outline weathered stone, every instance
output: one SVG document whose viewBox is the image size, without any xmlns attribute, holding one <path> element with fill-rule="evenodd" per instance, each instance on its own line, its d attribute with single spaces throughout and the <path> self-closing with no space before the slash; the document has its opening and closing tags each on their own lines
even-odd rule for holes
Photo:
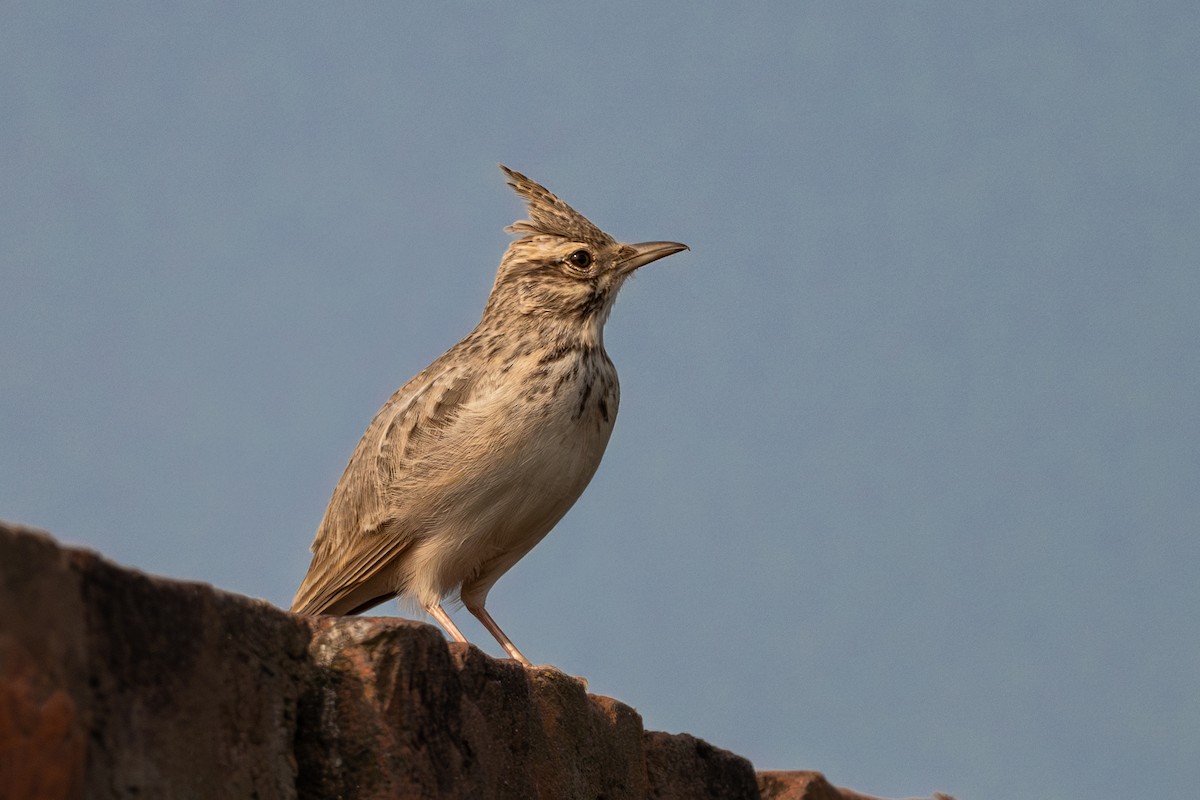
<svg viewBox="0 0 1200 800">
<path fill-rule="evenodd" d="M 72 569 L 70 556 L 47 537 L 27 530 L 10 530 L 0 526 L 0 786 L 14 798 L 75 798 L 83 793 L 85 777 L 85 748 L 90 726 L 82 602 L 77 575 Z"/>
<path fill-rule="evenodd" d="M 310 655 L 327 672 L 301 701 L 301 731 L 297 741 L 301 797 L 384 797 L 401 796 L 451 798 L 642 798 L 646 797 L 641 722 L 636 712 L 610 699 L 587 695 L 578 681 L 551 669 L 526 671 L 514 662 L 493 660 L 472 646 L 446 644 L 440 632 L 428 625 L 390 618 L 315 619 Z"/>
<path fill-rule="evenodd" d="M 22 530 L 9 530 L 0 524 L 0 788 L 0 794 L 17 798 L 71 798 L 83 796 L 89 721 L 85 716 L 87 691 L 82 598 L 68 553 L 60 549 L 49 537 Z"/>
<path fill-rule="evenodd" d="M 762 771 L 757 774 L 762 800 L 883 800 L 873 796 L 866 795 L 830 784 L 822 773 L 814 771 Z M 951 796 L 936 792 L 931 800 L 955 800 Z"/>
<path fill-rule="evenodd" d="M 853 800 L 857 798 L 869 799 L 840 789 L 829 784 L 822 773 L 814 771 L 764 771 L 758 773 L 758 783 L 763 800 Z"/>
<path fill-rule="evenodd" d="M 649 787 L 648 797 L 660 800 L 758 800 L 760 796 L 753 767 L 747 759 L 686 734 L 673 735 L 659 732 L 646 732 L 646 757 Z"/>
<path fill-rule="evenodd" d="M 62 548 L 45 534 L 0 523 L 0 796 L 3 800 L 97 798 L 231 798 L 327 800 L 335 798 L 461 798 L 465 800 L 612 800 L 863 799 L 832 787 L 817 773 L 762 773 L 757 780 L 749 761 L 688 735 L 645 732 L 638 712 L 610 698 L 586 694 L 583 682 L 550 668 L 526 670 L 512 661 L 492 659 L 474 647 L 450 643 L 432 626 L 394 618 L 305 618 L 200 584 L 157 578 L 114 565 L 88 551 Z"/>
</svg>

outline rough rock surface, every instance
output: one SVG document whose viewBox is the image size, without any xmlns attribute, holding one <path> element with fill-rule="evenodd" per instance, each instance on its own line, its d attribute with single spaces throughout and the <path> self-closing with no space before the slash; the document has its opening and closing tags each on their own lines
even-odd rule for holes
<svg viewBox="0 0 1200 800">
<path fill-rule="evenodd" d="M 552 670 L 525 670 L 512 662 L 492 659 L 473 647 L 448 644 L 438 630 L 428 625 L 392 618 L 300 618 L 258 601 L 195 584 L 156 578 L 111 564 L 93 553 L 62 547 L 45 534 L 0 523 L 0 799 L 78 798 L 546 798 L 781 800 L 864 797 L 829 785 L 818 772 L 755 772 L 748 760 L 689 736 L 644 731 L 638 712 L 610 698 L 588 695 L 579 681 Z"/>
</svg>

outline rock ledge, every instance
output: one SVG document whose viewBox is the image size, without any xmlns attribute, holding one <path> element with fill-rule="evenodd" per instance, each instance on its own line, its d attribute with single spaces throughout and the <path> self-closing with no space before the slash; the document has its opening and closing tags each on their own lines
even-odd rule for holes
<svg viewBox="0 0 1200 800">
<path fill-rule="evenodd" d="M 552 670 L 528 671 L 468 646 L 449 644 L 433 626 L 392 618 L 301 618 L 259 601 L 196 584 L 157 578 L 112 564 L 92 552 L 62 547 L 46 534 L 0 523 L 0 795 L 6 798 L 444 798 L 726 800 L 863 800 L 865 796 L 833 787 L 816 772 L 755 772 L 749 761 L 691 736 L 645 731 L 637 711 L 610 698 L 588 694 L 578 681 Z"/>
</svg>

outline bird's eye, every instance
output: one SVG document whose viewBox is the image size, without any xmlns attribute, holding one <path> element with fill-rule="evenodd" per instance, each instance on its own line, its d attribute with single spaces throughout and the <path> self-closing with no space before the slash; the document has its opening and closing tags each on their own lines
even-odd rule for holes
<svg viewBox="0 0 1200 800">
<path fill-rule="evenodd" d="M 571 253 L 566 259 L 568 263 L 577 268 L 582 269 L 586 269 L 591 265 L 593 260 L 590 252 L 584 249 L 580 249 Z"/>
</svg>

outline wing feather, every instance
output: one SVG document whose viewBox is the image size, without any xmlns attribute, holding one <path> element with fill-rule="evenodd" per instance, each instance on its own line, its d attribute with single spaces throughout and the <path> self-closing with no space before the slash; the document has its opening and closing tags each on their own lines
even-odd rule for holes
<svg viewBox="0 0 1200 800">
<path fill-rule="evenodd" d="M 292 611 L 304 614 L 348 614 L 363 610 L 398 595 L 405 587 L 397 585 L 398 563 L 427 525 L 406 505 L 397 490 L 428 464 L 452 437 L 451 431 L 476 383 L 462 366 L 445 366 L 452 361 L 445 356 L 395 393 L 367 428 L 336 487 L 314 541 L 312 564 L 293 601 Z"/>
</svg>

